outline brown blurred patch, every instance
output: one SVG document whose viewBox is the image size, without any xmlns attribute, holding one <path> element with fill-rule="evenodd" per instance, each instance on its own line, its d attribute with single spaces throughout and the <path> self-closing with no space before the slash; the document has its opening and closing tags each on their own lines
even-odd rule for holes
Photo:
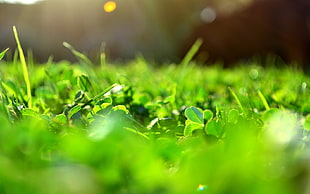
<svg viewBox="0 0 310 194">
<path fill-rule="evenodd" d="M 222 13 L 217 15 L 216 19 L 210 23 L 201 23 L 195 27 L 191 35 L 187 40 L 183 50 L 183 54 L 187 51 L 197 38 L 202 38 L 204 42 L 197 55 L 196 58 L 202 57 L 206 62 L 213 62 L 217 60 L 222 60 L 226 66 L 246 58 L 256 55 L 264 57 L 270 53 L 276 54 L 283 58 L 286 62 L 298 62 L 305 68 L 309 68 L 310 56 L 310 30 L 309 26 L 310 10 L 310 1 L 306 0 L 257 0 L 238 11 L 228 14 Z"/>
</svg>

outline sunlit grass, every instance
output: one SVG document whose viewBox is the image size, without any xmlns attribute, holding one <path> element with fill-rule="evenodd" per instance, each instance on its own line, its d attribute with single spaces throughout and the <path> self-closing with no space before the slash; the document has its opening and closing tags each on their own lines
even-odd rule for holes
<svg viewBox="0 0 310 194">
<path fill-rule="evenodd" d="M 79 60 L 78 65 L 64 61 L 57 63 L 50 62 L 45 65 L 34 65 L 31 69 L 31 89 L 27 67 L 15 26 L 14 31 L 20 55 L 20 61 L 0 61 L 0 120 L 1 124 L 0 137 L 0 193 L 67 193 L 138 193 L 189 194 L 201 193 L 224 194 L 228 193 L 237 194 L 279 193 L 283 194 L 307 193 L 309 189 L 306 183 L 310 181 L 309 169 L 310 101 L 310 77 L 289 67 L 280 69 L 269 67 L 264 68 L 256 65 L 240 66 L 228 70 L 218 66 L 199 66 L 191 61 L 200 43 L 196 43 L 182 63 L 163 66 L 153 66 L 141 56 L 135 60 L 122 66 L 111 64 L 103 57 L 100 65 L 94 64 L 83 54 L 67 43 L 63 43 Z M 22 67 L 24 80 L 20 72 L 16 67 Z M 5 55 L 5 51 L 1 51 L 0 56 Z M 21 87 L 28 82 L 29 86 Z"/>
</svg>

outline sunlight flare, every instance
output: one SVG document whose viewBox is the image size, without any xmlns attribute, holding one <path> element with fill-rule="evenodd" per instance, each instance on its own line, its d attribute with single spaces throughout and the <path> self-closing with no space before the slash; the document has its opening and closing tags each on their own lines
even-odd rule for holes
<svg viewBox="0 0 310 194">
<path fill-rule="evenodd" d="M 105 3 L 103 7 L 104 11 L 108 13 L 110 13 L 114 11 L 115 11 L 116 7 L 117 7 L 116 2 L 112 1 L 109 1 Z"/>
</svg>

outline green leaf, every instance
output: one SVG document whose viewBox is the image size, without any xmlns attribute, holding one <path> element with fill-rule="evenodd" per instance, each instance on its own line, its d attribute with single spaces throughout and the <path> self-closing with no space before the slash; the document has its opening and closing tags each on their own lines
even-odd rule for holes
<svg viewBox="0 0 310 194">
<path fill-rule="evenodd" d="M 304 129 L 306 130 L 310 130 L 310 114 L 308 114 L 305 119 L 304 125 Z"/>
<path fill-rule="evenodd" d="M 213 117 L 214 116 L 212 111 L 210 110 L 204 110 L 203 113 L 204 121 L 206 122 L 210 121 Z"/>
<path fill-rule="evenodd" d="M 70 118 L 75 114 L 81 110 L 81 105 L 78 105 L 74 107 L 69 111 L 68 116 L 68 118 Z"/>
<path fill-rule="evenodd" d="M 40 87 L 35 90 L 35 93 L 36 97 L 41 98 L 46 98 L 51 99 L 55 97 L 55 93 L 56 92 L 52 91 L 52 88 L 44 86 Z"/>
<path fill-rule="evenodd" d="M 153 130 L 157 130 L 160 129 L 162 130 L 175 129 L 177 125 L 177 123 L 174 119 L 170 118 L 157 118 L 153 120 L 148 127 L 149 128 Z"/>
<path fill-rule="evenodd" d="M 171 85 L 171 91 L 172 89 L 171 94 L 171 95 L 165 98 L 164 102 L 167 103 L 173 103 L 171 104 L 175 103 L 176 90 L 176 86 L 175 83 L 172 87 Z"/>
<path fill-rule="evenodd" d="M 2 60 L 6 53 L 9 49 L 8 47 L 7 49 L 6 49 L 0 53 L 0 60 Z"/>
<path fill-rule="evenodd" d="M 203 124 L 198 124 L 200 123 L 193 122 L 189 120 L 188 121 L 187 119 L 186 124 L 184 131 L 184 135 L 187 136 L 191 136 L 193 131 L 199 129 L 203 129 Z"/>
<path fill-rule="evenodd" d="M 122 111 L 127 114 L 129 113 L 129 112 L 125 106 L 123 105 L 118 105 L 112 108 L 114 109 L 111 110 L 116 111 Z"/>
<path fill-rule="evenodd" d="M 37 117 L 38 115 L 34 110 L 27 108 L 25 108 L 21 110 L 22 115 L 25 116 Z"/>
<path fill-rule="evenodd" d="M 53 121 L 60 124 L 66 124 L 67 123 L 67 119 L 65 115 L 63 114 L 58 114 L 60 115 L 56 115 L 54 119 L 53 117 Z"/>
<path fill-rule="evenodd" d="M 104 98 L 97 101 L 96 104 L 96 105 L 100 106 L 104 104 L 111 104 L 113 102 L 112 98 L 108 96 L 109 97 L 104 97 Z"/>
<path fill-rule="evenodd" d="M 5 90 L 7 92 L 11 95 L 17 96 L 19 95 L 19 91 L 18 91 L 17 87 L 13 81 L 7 81 L 6 83 L 4 82 L 2 83 L 3 87 Z"/>
<path fill-rule="evenodd" d="M 272 108 L 264 112 L 263 117 L 262 117 L 264 121 L 266 121 L 273 117 L 275 114 L 280 114 L 281 112 L 281 110 L 274 108 Z"/>
<path fill-rule="evenodd" d="M 223 133 L 223 128 L 221 122 L 220 122 L 216 120 L 213 120 L 208 123 L 207 124 L 205 128 L 207 134 L 209 135 L 213 135 L 217 137 L 221 137 Z"/>
<path fill-rule="evenodd" d="M 201 109 L 194 107 L 190 107 L 185 110 L 185 114 L 186 118 L 192 121 L 193 122 L 201 124 L 204 124 L 204 120 L 203 111 Z"/>
<path fill-rule="evenodd" d="M 80 90 L 80 91 L 77 92 L 75 96 L 74 102 L 77 103 L 78 103 L 84 98 L 85 94 L 84 92 Z"/>
<path fill-rule="evenodd" d="M 238 121 L 240 115 L 238 110 L 234 109 L 233 109 L 229 111 L 228 116 L 228 122 L 231 123 L 235 123 L 235 125 Z"/>
<path fill-rule="evenodd" d="M 92 85 L 90 80 L 88 76 L 84 75 L 82 75 L 78 77 L 77 83 L 79 87 L 82 91 L 87 92 L 91 89 Z"/>
</svg>

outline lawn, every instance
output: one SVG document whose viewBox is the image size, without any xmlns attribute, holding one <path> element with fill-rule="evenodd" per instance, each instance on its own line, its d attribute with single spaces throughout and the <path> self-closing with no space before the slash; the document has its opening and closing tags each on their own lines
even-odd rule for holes
<svg viewBox="0 0 310 194">
<path fill-rule="evenodd" d="M 310 133 L 310 77 L 292 66 L 276 66 L 272 63 L 263 68 L 259 63 L 240 64 L 228 69 L 223 69 L 220 64 L 202 66 L 191 62 L 191 54 L 180 64 L 167 64 L 155 65 L 141 57 L 125 64 L 112 64 L 103 57 L 100 64 L 93 64 L 82 54 L 65 44 L 79 59 L 79 63 L 73 64 L 66 61 L 55 63 L 50 61 L 45 64 L 35 64 L 16 55 L 12 61 L 0 61 L 0 193 L 48 193 L 55 194 L 96 193 L 145 194 L 152 193 L 174 194 L 207 193 L 214 194 L 239 193 L 250 194 L 275 193 L 284 194 L 309 193 L 310 173 L 309 169 Z"/>
</svg>

